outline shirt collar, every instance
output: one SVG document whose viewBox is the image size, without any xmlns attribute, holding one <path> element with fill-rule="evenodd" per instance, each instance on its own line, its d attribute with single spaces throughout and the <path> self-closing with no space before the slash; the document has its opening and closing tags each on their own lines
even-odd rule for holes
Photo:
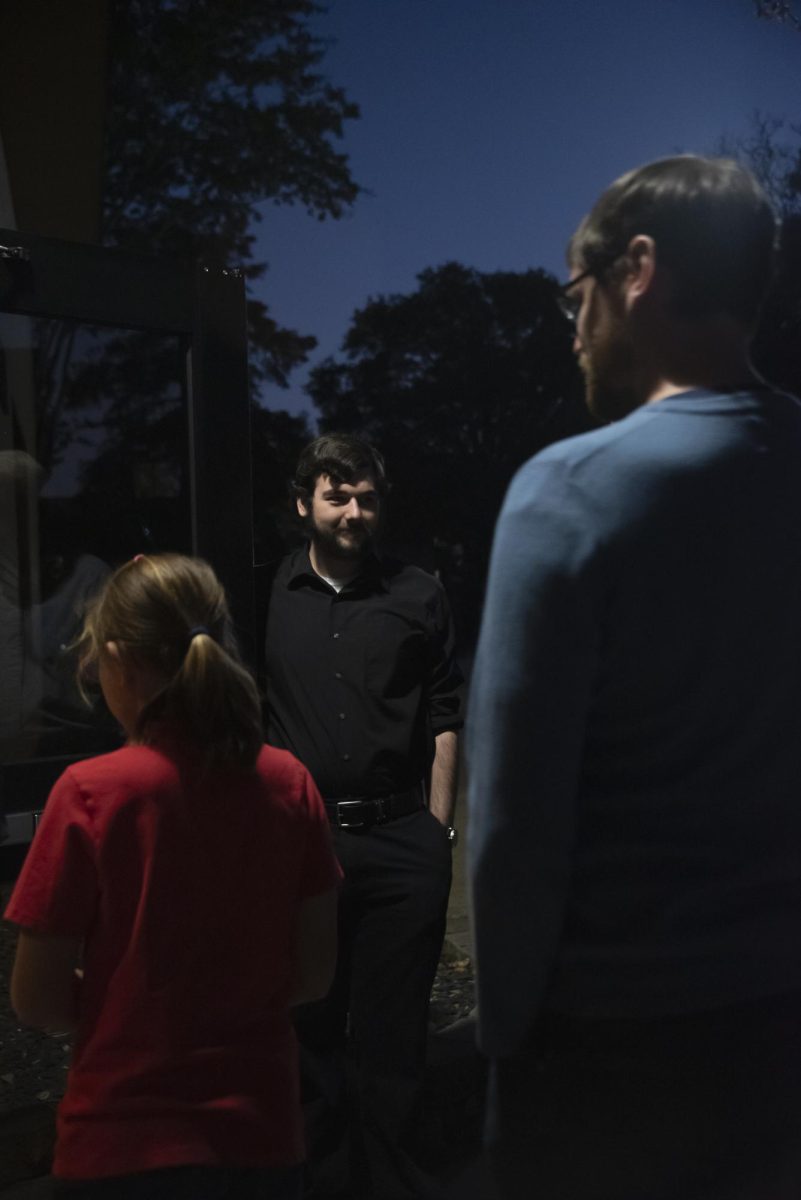
<svg viewBox="0 0 801 1200">
<path fill-rule="evenodd" d="M 388 580 L 383 561 L 371 551 L 364 561 L 358 574 L 343 587 L 342 592 L 368 590 L 388 590 Z M 291 554 L 287 578 L 287 587 L 296 588 L 309 583 L 328 586 L 325 581 L 312 567 L 309 555 L 309 545 L 307 544 Z"/>
</svg>

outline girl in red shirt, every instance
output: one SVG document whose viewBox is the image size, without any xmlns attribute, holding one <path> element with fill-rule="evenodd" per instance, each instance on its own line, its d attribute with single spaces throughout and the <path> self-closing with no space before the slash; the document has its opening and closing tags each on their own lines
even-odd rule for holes
<svg viewBox="0 0 801 1200">
<path fill-rule="evenodd" d="M 5 915 L 21 927 L 11 986 L 12 1003 L 21 1021 L 44 1028 L 75 1031 L 73 1061 L 59 1112 L 53 1172 L 64 1197 L 124 1200 L 204 1200 L 226 1196 L 292 1200 L 300 1194 L 303 1151 L 296 1048 L 289 1007 L 324 996 L 330 983 L 336 954 L 336 889 L 339 877 L 322 802 L 306 769 L 289 754 L 263 745 L 257 689 L 237 658 L 223 589 L 208 564 L 177 555 L 139 556 L 112 575 L 87 617 L 82 638 L 82 673 L 96 667 L 107 704 L 128 735 L 123 749 L 70 766 L 55 785 Z"/>
</svg>

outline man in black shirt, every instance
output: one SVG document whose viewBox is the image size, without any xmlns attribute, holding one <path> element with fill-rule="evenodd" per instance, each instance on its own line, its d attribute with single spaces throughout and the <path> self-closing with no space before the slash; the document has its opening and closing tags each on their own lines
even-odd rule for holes
<svg viewBox="0 0 801 1200">
<path fill-rule="evenodd" d="M 377 555 L 375 545 L 386 487 L 383 459 L 369 444 L 348 435 L 318 437 L 301 455 L 294 483 L 298 511 L 306 522 L 311 542 L 282 562 L 271 590 L 265 647 L 268 741 L 292 751 L 310 770 L 324 798 L 345 878 L 340 905 L 340 949 L 336 981 L 327 1000 L 299 1014 L 297 1024 L 306 1062 L 317 1078 L 315 1106 L 307 1106 L 314 1196 L 349 1195 L 398 1200 L 429 1195 L 429 1186 L 407 1153 L 422 1081 L 429 996 L 443 940 L 451 870 L 452 819 L 457 779 L 457 733 L 462 723 L 462 677 L 453 660 L 453 631 L 446 597 L 437 580 L 417 568 Z M 349 1097 L 343 1070 L 347 1017 L 356 1061 L 356 1082 Z"/>
</svg>

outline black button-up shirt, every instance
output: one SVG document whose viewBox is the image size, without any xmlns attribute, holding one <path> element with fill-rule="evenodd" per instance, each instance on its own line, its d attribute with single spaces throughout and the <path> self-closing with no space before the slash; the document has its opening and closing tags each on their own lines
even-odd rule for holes
<svg viewBox="0 0 801 1200">
<path fill-rule="evenodd" d="M 463 678 L 453 659 L 453 628 L 446 596 L 438 580 L 419 569 L 390 559 L 368 558 L 361 572 L 338 593 L 313 570 L 306 547 L 285 558 L 278 570 L 270 596 L 265 649 L 268 742 L 293 752 L 310 771 L 324 797 L 379 796 L 409 789 L 426 776 L 433 760 L 435 735 L 462 727 Z"/>
</svg>

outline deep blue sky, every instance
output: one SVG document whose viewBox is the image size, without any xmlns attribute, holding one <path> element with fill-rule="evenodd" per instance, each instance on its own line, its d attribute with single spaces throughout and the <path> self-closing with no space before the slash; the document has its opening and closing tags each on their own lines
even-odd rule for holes
<svg viewBox="0 0 801 1200">
<path fill-rule="evenodd" d="M 542 267 L 562 276 L 566 240 L 600 190 L 625 169 L 675 151 L 715 152 L 721 137 L 747 134 L 754 110 L 801 121 L 801 33 L 755 19 L 751 0 L 329 0 L 329 11 L 312 22 L 313 31 L 333 41 L 320 69 L 362 107 L 361 120 L 349 124 L 341 146 L 349 154 L 354 178 L 369 191 L 344 220 L 319 223 L 299 209 L 264 207 L 256 254 L 270 263 L 259 289 L 277 321 L 319 338 L 314 362 L 338 349 L 352 314 L 372 296 L 414 290 L 417 272 L 453 259 L 485 271 Z M 297 371 L 288 392 L 275 388 L 265 397 L 271 408 L 312 409 L 302 390 L 306 371 Z"/>
</svg>

